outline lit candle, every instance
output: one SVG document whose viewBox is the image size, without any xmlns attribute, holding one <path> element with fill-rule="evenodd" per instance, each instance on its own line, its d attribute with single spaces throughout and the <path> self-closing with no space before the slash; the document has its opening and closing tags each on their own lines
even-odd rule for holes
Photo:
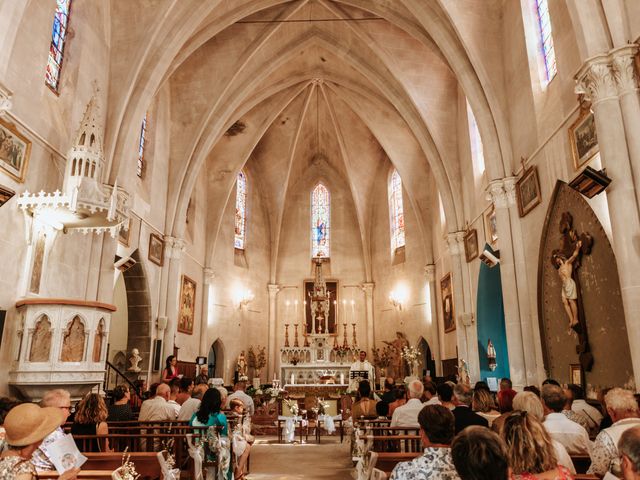
<svg viewBox="0 0 640 480">
<path fill-rule="evenodd" d="M 355 300 L 352 299 L 351 301 L 352 319 L 352 323 L 355 322 Z"/>
<path fill-rule="evenodd" d="M 344 373 L 340 373 L 340 384 L 343 385 L 344 385 Z"/>
<path fill-rule="evenodd" d="M 295 383 L 295 377 L 293 373 L 291 375 L 291 382 L 290 380 L 291 385 L 294 385 Z"/>
</svg>

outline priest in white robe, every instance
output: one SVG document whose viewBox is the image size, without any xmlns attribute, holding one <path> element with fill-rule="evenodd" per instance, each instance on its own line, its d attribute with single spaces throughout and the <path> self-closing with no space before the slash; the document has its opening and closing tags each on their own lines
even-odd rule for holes
<svg viewBox="0 0 640 480">
<path fill-rule="evenodd" d="M 359 353 L 359 360 L 353 363 L 350 368 L 349 383 L 349 390 L 354 391 L 358 389 L 358 385 L 361 380 L 365 379 L 369 381 L 372 392 L 374 389 L 374 373 L 375 371 L 373 366 L 366 358 L 367 353 L 362 349 Z M 361 372 L 367 372 L 367 375 L 357 375 Z"/>
</svg>

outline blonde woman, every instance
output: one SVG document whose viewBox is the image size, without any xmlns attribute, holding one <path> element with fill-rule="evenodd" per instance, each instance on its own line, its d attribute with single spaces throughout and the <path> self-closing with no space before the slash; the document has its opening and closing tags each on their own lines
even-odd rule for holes
<svg viewBox="0 0 640 480">
<path fill-rule="evenodd" d="M 100 395 L 93 393 L 89 393 L 79 402 L 71 430 L 72 435 L 108 435 L 108 426 L 106 422 L 108 415 L 108 411 L 105 403 Z M 81 451 L 97 452 L 104 451 L 111 451 L 106 437 L 103 444 L 97 440 L 91 441 L 89 445 L 84 444 L 76 439 L 76 444 Z"/>
<path fill-rule="evenodd" d="M 500 416 L 500 414 L 497 410 L 492 395 L 488 390 L 482 389 L 478 389 L 474 391 L 472 399 L 472 410 L 487 420 L 490 428 L 494 420 Z"/>
<path fill-rule="evenodd" d="M 506 418 L 500 434 L 507 446 L 507 453 L 514 480 L 570 480 L 574 478 L 568 468 L 558 464 L 553 444 L 549 435 L 540 421 L 535 416 L 524 411 L 514 411 Z"/>
</svg>

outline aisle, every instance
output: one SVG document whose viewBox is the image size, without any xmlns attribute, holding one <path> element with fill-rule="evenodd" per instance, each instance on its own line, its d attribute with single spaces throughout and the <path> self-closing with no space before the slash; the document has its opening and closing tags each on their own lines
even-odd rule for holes
<svg viewBox="0 0 640 480">
<path fill-rule="evenodd" d="M 352 480 L 351 471 L 352 463 L 350 457 L 349 443 L 345 440 L 341 445 L 338 439 L 323 439 L 323 443 L 319 445 L 314 443 L 304 444 L 285 445 L 274 443 L 273 437 L 258 437 L 251 453 L 251 471 L 246 480 L 297 479 L 321 479 Z"/>
</svg>

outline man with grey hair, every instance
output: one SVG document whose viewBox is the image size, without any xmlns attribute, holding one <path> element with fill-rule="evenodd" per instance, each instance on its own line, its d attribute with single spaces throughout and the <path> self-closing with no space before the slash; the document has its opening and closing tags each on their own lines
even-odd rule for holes
<svg viewBox="0 0 640 480">
<path fill-rule="evenodd" d="M 142 403 L 138 419 L 140 421 L 164 421 L 175 420 L 177 415 L 176 411 L 168 402 L 171 390 L 168 384 L 162 383 L 156 388 L 156 394 L 153 398 L 146 400 Z"/>
<path fill-rule="evenodd" d="M 473 425 L 488 427 L 488 420 L 477 414 L 471 410 L 471 405 L 473 393 L 472 389 L 467 385 L 463 383 L 457 383 L 453 390 L 454 396 L 453 401 L 456 406 L 452 412 L 455 418 L 455 431 L 456 435 L 467 427 Z"/>
<path fill-rule="evenodd" d="M 596 438 L 592 451 L 592 464 L 586 473 L 602 476 L 609 472 L 618 477 L 621 477 L 621 470 L 619 454 L 617 445 L 623 433 L 628 429 L 640 426 L 640 418 L 638 418 L 638 405 L 632 392 L 619 388 L 614 388 L 607 393 L 605 400 L 608 412 L 613 422 L 612 426 L 601 431 Z"/>
<path fill-rule="evenodd" d="M 634 427 L 628 429 L 622 434 L 618 443 L 618 451 L 620 452 L 621 462 L 621 469 L 623 477 L 623 480 L 640 480 L 640 427 Z"/>
<path fill-rule="evenodd" d="M 200 383 L 193 389 L 191 398 L 190 398 L 183 403 L 178 414 L 177 421 L 190 421 L 193 416 L 199 408 L 201 403 L 202 398 L 204 394 L 209 388 L 206 383 Z"/>
<path fill-rule="evenodd" d="M 390 425 L 392 427 L 419 427 L 418 416 L 423 407 L 423 404 L 421 400 L 424 390 L 423 384 L 418 380 L 414 380 L 408 384 L 408 393 L 409 399 L 405 405 L 396 408 L 393 413 Z"/>
<path fill-rule="evenodd" d="M 551 384 L 546 384 L 542 386 L 541 397 L 546 417 L 543 424 L 545 428 L 552 438 L 562 444 L 566 449 L 570 455 L 590 455 L 591 445 L 588 434 L 584 427 L 575 422 L 568 419 L 562 412 L 566 402 L 566 397 L 561 387 Z"/>
<path fill-rule="evenodd" d="M 32 454 L 31 462 L 38 471 L 52 471 L 56 469 L 49 457 L 48 447 L 53 443 L 65 435 L 62 427 L 71 413 L 72 408 L 70 394 L 67 390 L 59 389 L 46 391 L 40 403 L 40 407 L 49 407 L 58 408 L 66 414 L 63 418 L 61 425 L 55 430 L 44 438 L 39 448 Z"/>
</svg>

